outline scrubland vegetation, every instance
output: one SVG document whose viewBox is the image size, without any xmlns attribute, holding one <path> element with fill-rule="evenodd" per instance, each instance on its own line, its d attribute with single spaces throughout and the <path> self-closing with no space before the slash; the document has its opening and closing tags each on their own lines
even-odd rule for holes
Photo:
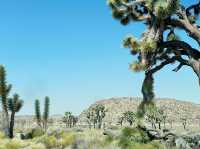
<svg viewBox="0 0 200 149">
<path fill-rule="evenodd" d="M 127 25 L 133 21 L 145 23 L 146 30 L 142 34 L 140 40 L 133 36 L 128 36 L 124 41 L 124 47 L 130 49 L 135 61 L 129 67 L 136 72 L 144 72 L 145 76 L 142 87 L 143 100 L 138 107 L 136 111 L 130 110 L 126 110 L 123 114 L 118 117 L 118 122 L 114 125 L 109 125 L 103 121 L 107 113 L 106 107 L 100 103 L 87 111 L 86 118 L 87 122 L 86 127 L 81 127 L 78 117 L 68 111 L 64 115 L 61 121 L 65 124 L 65 128 L 59 127 L 56 128 L 50 127 L 50 99 L 47 95 L 45 98 L 43 115 L 41 112 L 39 99 L 35 99 L 35 115 L 34 113 L 36 127 L 22 130 L 19 132 L 15 127 L 15 115 L 23 106 L 23 101 L 18 94 L 10 95 L 12 87 L 6 80 L 6 72 L 4 67 L 0 65 L 0 97 L 2 108 L 2 112 L 0 140 L 0 149 L 171 149 L 175 148 L 182 149 L 200 149 L 200 133 L 196 131 L 197 134 L 193 133 L 182 134 L 172 131 L 173 124 L 173 120 L 169 121 L 170 119 L 164 109 L 158 107 L 154 101 L 154 74 L 158 72 L 167 65 L 178 63 L 177 67 L 173 71 L 177 72 L 184 66 L 191 67 L 200 82 L 200 52 L 178 36 L 177 29 L 180 29 L 186 32 L 188 37 L 190 37 L 200 45 L 200 32 L 198 22 L 198 17 L 200 13 L 200 3 L 188 7 L 184 7 L 179 0 L 108 0 L 108 4 L 112 11 L 113 17 L 122 23 L 123 25 Z M 188 116 L 182 116 L 180 120 L 183 131 L 188 132 Z M 167 122 L 171 127 L 166 127 Z"/>
</svg>

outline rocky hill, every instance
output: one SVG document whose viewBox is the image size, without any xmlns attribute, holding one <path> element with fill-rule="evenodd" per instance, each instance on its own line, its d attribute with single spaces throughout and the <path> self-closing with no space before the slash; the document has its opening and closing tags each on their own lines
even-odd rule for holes
<svg viewBox="0 0 200 149">
<path fill-rule="evenodd" d="M 127 111 L 136 111 L 138 106 L 142 99 L 141 98 L 127 97 L 122 97 L 120 98 L 112 98 L 98 101 L 90 106 L 89 108 L 85 110 L 80 114 L 79 121 L 80 124 L 85 125 L 87 124 L 87 121 L 86 114 L 88 110 L 98 104 L 101 104 L 105 106 L 107 110 L 106 116 L 104 120 L 105 123 L 113 124 L 113 125 L 117 124 L 119 118 L 122 114 L 123 113 Z M 191 102 L 181 101 L 180 100 L 163 98 L 163 99 L 160 98 L 155 100 L 158 107 L 162 107 L 167 114 L 168 120 L 172 120 L 176 123 L 181 123 L 181 118 L 185 116 L 188 120 L 188 124 L 200 124 L 200 105 Z"/>
</svg>

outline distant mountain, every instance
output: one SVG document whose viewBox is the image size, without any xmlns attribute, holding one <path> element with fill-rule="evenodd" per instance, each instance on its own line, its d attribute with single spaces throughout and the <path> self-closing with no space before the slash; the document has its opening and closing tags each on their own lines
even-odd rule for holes
<svg viewBox="0 0 200 149">
<path fill-rule="evenodd" d="M 87 122 L 86 114 L 88 110 L 98 104 L 101 104 L 105 106 L 107 110 L 106 116 L 104 120 L 105 123 L 113 124 L 113 125 L 117 124 L 119 118 L 122 114 L 123 113 L 127 111 L 136 111 L 138 106 L 142 99 L 143 98 L 127 97 L 120 97 L 118 98 L 114 98 L 106 99 L 98 101 L 90 106 L 90 107 L 82 112 L 79 117 L 79 123 L 83 125 L 88 123 Z M 159 98 L 155 100 L 158 107 L 162 107 L 167 114 L 168 119 L 172 120 L 176 123 L 180 123 L 181 121 L 181 117 L 187 117 L 190 124 L 194 123 L 199 125 L 200 121 L 200 105 L 195 103 L 178 100 L 174 99 L 164 98 Z"/>
</svg>

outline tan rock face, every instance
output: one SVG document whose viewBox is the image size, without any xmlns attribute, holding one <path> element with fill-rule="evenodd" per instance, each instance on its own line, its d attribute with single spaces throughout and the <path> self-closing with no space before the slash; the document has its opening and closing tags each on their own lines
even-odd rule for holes
<svg viewBox="0 0 200 149">
<path fill-rule="evenodd" d="M 181 123 L 181 118 L 187 117 L 189 123 L 191 124 L 196 123 L 194 124 L 199 124 L 200 122 L 200 105 L 189 102 L 188 102 L 172 99 L 162 98 L 164 99 L 159 98 L 155 100 L 158 107 L 163 108 L 167 115 L 168 119 L 172 120 L 176 123 Z M 105 106 L 107 110 L 106 116 L 104 120 L 105 123 L 117 124 L 119 118 L 122 114 L 123 113 L 127 111 L 136 111 L 138 106 L 142 99 L 141 98 L 127 97 L 122 97 L 120 98 L 112 98 L 98 101 L 89 107 L 90 108 L 94 107 L 97 104 L 101 104 Z M 79 121 L 80 124 L 87 124 L 86 114 L 88 110 L 89 109 L 86 109 L 80 114 Z"/>
</svg>

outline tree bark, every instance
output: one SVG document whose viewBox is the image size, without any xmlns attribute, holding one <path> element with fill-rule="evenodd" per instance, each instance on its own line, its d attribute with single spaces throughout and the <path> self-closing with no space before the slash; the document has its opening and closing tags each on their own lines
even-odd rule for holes
<svg viewBox="0 0 200 149">
<path fill-rule="evenodd" d="M 12 138 L 14 137 L 13 132 L 14 126 L 15 112 L 12 112 L 11 115 L 10 124 L 9 133 L 9 137 Z"/>
</svg>

